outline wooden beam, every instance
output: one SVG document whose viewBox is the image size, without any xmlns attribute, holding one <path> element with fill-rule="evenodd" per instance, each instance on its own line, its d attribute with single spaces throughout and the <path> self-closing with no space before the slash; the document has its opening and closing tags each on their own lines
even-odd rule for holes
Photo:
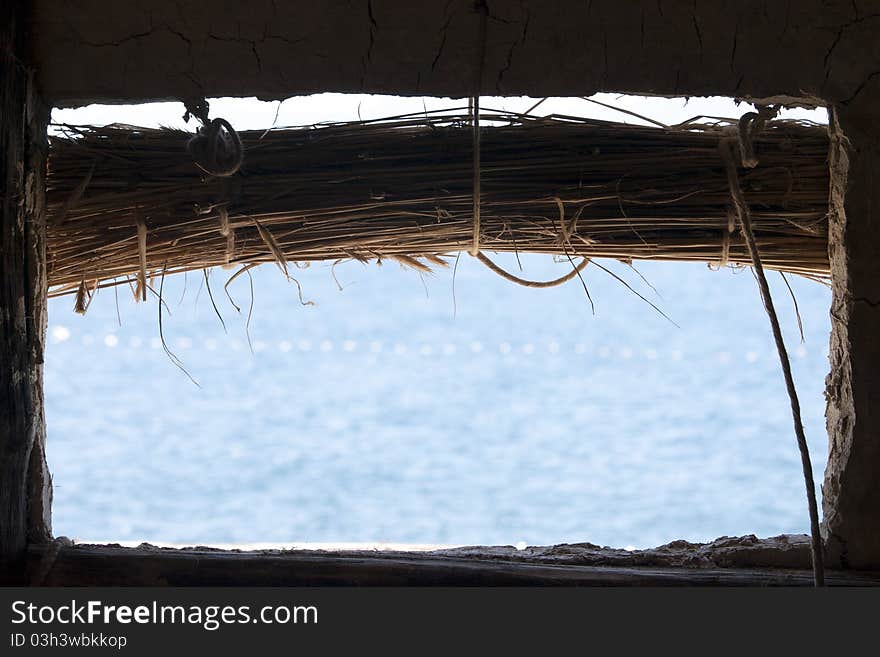
<svg viewBox="0 0 880 657">
<path fill-rule="evenodd" d="M 51 486 L 45 463 L 45 428 L 43 408 L 42 369 L 46 314 L 46 290 L 44 183 L 47 149 L 46 129 L 49 108 L 42 104 L 35 90 L 33 72 L 27 65 L 29 58 L 25 48 L 29 3 L 24 0 L 3 3 L 0 18 L 0 581 L 16 581 L 22 574 L 27 542 L 45 542 L 51 534 L 50 518 Z"/>
<path fill-rule="evenodd" d="M 369 0 L 342 2 L 252 0 L 245 3 L 156 0 L 129 2 L 36 0 L 38 71 L 48 99 L 58 106 L 96 102 L 137 102 L 193 96 L 256 96 L 267 99 L 322 92 L 374 93 L 463 97 L 472 94 L 479 65 L 478 20 L 473 1 L 415 2 L 408 0 Z M 578 96 L 604 91 L 690 96 L 780 97 L 837 100 L 850 98 L 880 65 L 880 48 L 876 37 L 880 16 L 848 0 L 741 0 L 720 3 L 646 0 L 521 0 L 514 2 L 490 1 L 481 89 L 484 95 Z"/>
<path fill-rule="evenodd" d="M 59 548 L 32 547 L 30 551 L 30 573 L 39 573 L 38 584 L 54 586 L 367 586 L 675 586 L 812 586 L 812 576 L 809 570 L 766 568 L 637 567 L 564 565 L 529 561 L 413 553 L 292 551 L 288 552 L 238 552 L 202 549 L 125 548 L 116 546 L 83 545 Z M 829 585 L 880 586 L 880 573 L 837 572 L 828 572 Z"/>
</svg>

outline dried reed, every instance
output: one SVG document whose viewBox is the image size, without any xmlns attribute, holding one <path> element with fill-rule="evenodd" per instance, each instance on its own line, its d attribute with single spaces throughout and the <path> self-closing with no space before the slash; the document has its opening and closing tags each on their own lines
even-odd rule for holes
<svg viewBox="0 0 880 657">
<path fill-rule="evenodd" d="M 188 132 L 127 126 L 87 127 L 62 126 L 65 136 L 52 137 L 48 180 L 49 236 L 49 278 L 52 295 L 77 292 L 87 280 L 90 294 L 99 287 L 134 281 L 145 295 L 146 277 L 218 266 L 276 262 L 286 272 L 286 262 L 394 259 L 420 270 L 436 265 L 440 256 L 469 249 L 473 245 L 472 145 L 466 113 L 407 115 L 383 120 L 240 133 L 246 154 L 240 172 L 229 178 L 206 177 L 187 154 Z M 481 134 L 481 215 L 479 243 L 483 251 L 530 252 L 589 257 L 751 264 L 745 242 L 731 220 L 730 194 L 718 145 L 726 121 L 710 125 L 690 123 L 668 128 L 644 127 L 565 116 L 537 117 L 483 110 Z M 823 126 L 775 120 L 754 142 L 762 166 L 741 171 L 741 185 L 751 209 L 757 245 L 766 268 L 818 278 L 828 277 L 827 232 L 828 185 L 827 136 Z"/>
</svg>

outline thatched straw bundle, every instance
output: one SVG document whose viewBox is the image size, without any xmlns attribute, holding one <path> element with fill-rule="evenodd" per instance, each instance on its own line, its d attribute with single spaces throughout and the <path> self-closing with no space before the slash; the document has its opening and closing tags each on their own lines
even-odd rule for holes
<svg viewBox="0 0 880 657">
<path fill-rule="evenodd" d="M 66 136 L 52 138 L 49 177 L 49 280 L 55 294 L 129 281 L 146 283 L 151 274 L 265 262 L 396 259 L 419 269 L 441 263 L 440 256 L 469 249 L 472 238 L 472 147 L 467 114 L 449 113 L 241 134 L 246 156 L 240 172 L 229 179 L 204 176 L 186 152 L 187 132 L 122 126 L 66 128 Z M 742 236 L 731 219 L 729 191 L 718 146 L 727 123 L 653 128 L 558 116 L 539 118 L 491 111 L 483 114 L 480 246 L 483 251 L 535 252 L 572 256 L 749 264 Z M 740 172 L 765 267 L 815 277 L 828 276 L 827 233 L 828 182 L 826 130 L 818 126 L 776 120 L 754 141 L 760 166 Z"/>
</svg>

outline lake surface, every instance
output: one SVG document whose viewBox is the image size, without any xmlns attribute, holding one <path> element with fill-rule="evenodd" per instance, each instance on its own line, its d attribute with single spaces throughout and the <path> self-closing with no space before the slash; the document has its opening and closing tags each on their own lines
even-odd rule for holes
<svg viewBox="0 0 880 657">
<path fill-rule="evenodd" d="M 175 366 L 160 346 L 156 299 L 136 305 L 127 286 L 100 292 L 83 318 L 73 313 L 73 297 L 51 300 L 46 379 L 48 454 L 55 481 L 54 530 L 76 539 L 192 543 L 373 541 L 444 544 L 547 544 L 582 541 L 614 546 L 651 547 L 678 538 L 705 541 L 723 535 L 808 532 L 807 505 L 785 389 L 766 317 L 750 271 L 710 271 L 705 265 L 645 263 L 636 266 L 662 296 L 658 296 L 628 266 L 605 262 L 674 320 L 677 328 L 610 276 L 591 265 L 584 272 L 595 315 L 578 280 L 551 290 L 526 289 L 506 282 L 463 254 L 453 283 L 452 268 L 425 277 L 389 262 L 380 267 L 349 263 L 293 271 L 313 307 L 299 304 L 296 288 L 271 264 L 252 271 L 255 295 L 248 339 L 249 279 L 243 274 L 228 288 L 241 314 L 224 295 L 223 283 L 232 272 L 213 271 L 211 292 L 229 331 L 218 322 L 201 275 L 170 278 L 164 282 L 163 328 L 167 344 L 200 387 Z M 792 278 L 807 338 L 801 345 L 790 297 L 780 277 L 771 275 L 798 385 L 818 484 L 826 459 L 823 388 L 827 365 L 830 291 L 822 285 Z M 525 277 L 556 278 L 571 266 L 533 255 L 523 259 Z M 516 269 L 514 259 L 498 257 L 507 268 Z"/>
</svg>

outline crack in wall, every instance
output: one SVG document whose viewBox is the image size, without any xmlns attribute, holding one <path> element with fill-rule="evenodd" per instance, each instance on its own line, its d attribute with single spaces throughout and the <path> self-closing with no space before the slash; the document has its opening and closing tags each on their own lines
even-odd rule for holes
<svg viewBox="0 0 880 657">
<path fill-rule="evenodd" d="M 699 22 L 697 18 L 697 13 L 696 0 L 694 0 L 693 5 L 692 21 L 693 25 L 697 38 L 699 50 L 699 56 L 702 61 L 704 47 L 703 44 L 703 38 L 702 31 L 700 27 Z"/>
<path fill-rule="evenodd" d="M 367 0 L 366 7 L 366 12 L 369 24 L 368 42 L 366 51 L 362 58 L 360 86 L 361 91 L 366 90 L 366 79 L 369 66 L 372 62 L 372 58 L 376 40 L 376 34 L 378 30 L 378 24 L 375 18 L 373 9 L 372 0 Z"/>
<path fill-rule="evenodd" d="M 234 43 L 239 43 L 247 47 L 252 55 L 256 64 L 258 73 L 262 73 L 262 63 L 261 58 L 257 49 L 257 40 L 244 38 L 245 37 L 222 37 L 209 32 L 207 38 L 216 41 Z M 267 37 L 264 33 L 263 39 L 264 41 Z"/>
<path fill-rule="evenodd" d="M 846 105 L 851 104 L 863 91 L 874 78 L 880 75 L 880 71 L 873 72 L 857 86 L 854 92 L 847 98 L 841 101 L 841 104 Z"/>
<path fill-rule="evenodd" d="M 367 0 L 367 10 L 370 23 L 369 40 L 369 45 L 366 57 L 368 62 L 372 62 L 372 52 L 375 45 L 375 35 L 378 29 L 378 25 L 374 16 L 372 2 L 372 0 Z"/>
<path fill-rule="evenodd" d="M 431 65 L 431 71 L 434 72 L 446 46 L 449 27 L 453 18 L 454 13 L 450 14 L 448 11 L 452 0 L 449 0 L 444 11 L 446 18 L 445 22 L 441 29 L 441 40 Z"/>
<path fill-rule="evenodd" d="M 512 43 L 508 51 L 504 66 L 500 69 L 496 79 L 495 87 L 499 93 L 503 92 L 503 79 L 505 75 L 511 68 L 515 51 L 524 44 L 527 39 L 529 26 L 531 18 L 531 13 L 521 2 L 521 6 L 525 11 L 525 17 L 520 37 Z"/>
<path fill-rule="evenodd" d="M 856 9 L 856 18 L 841 25 L 837 30 L 834 37 L 823 58 L 823 65 L 825 72 L 823 86 L 826 86 L 833 70 L 831 59 L 843 39 L 845 33 L 852 28 L 870 20 L 876 19 L 880 19 L 880 12 L 876 13 L 872 13 L 861 17 Z M 843 102 L 849 102 L 861 91 L 860 87 L 852 96 Z"/>
</svg>

